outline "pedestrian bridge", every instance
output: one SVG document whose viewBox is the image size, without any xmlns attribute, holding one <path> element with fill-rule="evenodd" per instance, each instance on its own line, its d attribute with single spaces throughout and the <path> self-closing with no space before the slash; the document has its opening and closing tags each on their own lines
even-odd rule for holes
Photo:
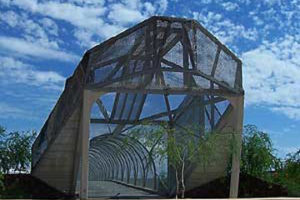
<svg viewBox="0 0 300 200">
<path fill-rule="evenodd" d="M 137 139 L 128 135 L 132 130 L 142 127 L 145 132 L 162 124 L 166 124 L 175 129 L 179 135 L 187 126 L 199 127 L 194 131 L 198 139 L 206 132 L 212 132 L 216 130 L 221 133 L 230 131 L 237 136 L 237 143 L 240 147 L 243 118 L 243 99 L 244 93 L 242 85 L 242 63 L 232 52 L 195 20 L 157 16 L 152 17 L 96 46 L 86 52 L 71 77 L 67 79 L 64 90 L 41 130 L 32 147 L 32 175 L 65 193 L 72 194 L 79 193 L 81 198 L 122 195 L 126 196 L 165 195 L 175 194 L 176 189 L 174 169 L 169 165 L 169 157 L 162 159 L 153 156 L 146 140 L 141 137 Z M 232 163 L 230 197 L 236 197 L 239 177 L 239 152 L 230 156 L 228 139 L 221 139 L 215 151 L 223 158 L 213 162 L 204 170 L 199 163 L 191 163 L 191 167 L 184 171 L 187 190 L 196 187 L 227 174 L 228 163 Z"/>
</svg>

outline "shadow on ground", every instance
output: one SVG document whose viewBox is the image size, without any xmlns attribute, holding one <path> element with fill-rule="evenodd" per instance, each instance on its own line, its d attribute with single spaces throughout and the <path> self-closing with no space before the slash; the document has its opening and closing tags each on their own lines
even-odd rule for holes
<svg viewBox="0 0 300 200">
<path fill-rule="evenodd" d="M 288 193 L 286 189 L 279 185 L 270 183 L 254 177 L 246 174 L 240 174 L 239 198 L 250 197 L 281 197 L 288 196 Z M 188 198 L 228 198 L 229 196 L 230 177 L 223 177 L 225 178 L 220 178 L 213 181 L 209 183 L 189 191 L 187 191 L 185 196 Z"/>
<path fill-rule="evenodd" d="M 75 197 L 73 196 L 67 195 L 59 191 L 40 180 L 28 174 L 15 174 L 11 175 L 5 175 L 4 180 L 5 190 L 0 191 L 0 198 L 46 199 L 70 199 Z M 245 174 L 241 174 L 240 179 L 239 198 L 248 197 L 279 197 L 288 196 L 288 193 L 286 189 L 279 185 L 273 184 Z M 98 197 L 113 198 L 111 199 L 125 198 L 129 199 L 136 198 L 158 198 L 158 195 L 149 195 L 148 193 L 131 188 L 126 188 L 122 185 L 110 182 L 89 185 L 91 190 L 90 197 L 94 198 Z M 209 183 L 202 186 L 186 192 L 185 198 L 228 198 L 229 192 L 230 178 L 225 177 L 223 178 L 217 179 Z"/>
</svg>

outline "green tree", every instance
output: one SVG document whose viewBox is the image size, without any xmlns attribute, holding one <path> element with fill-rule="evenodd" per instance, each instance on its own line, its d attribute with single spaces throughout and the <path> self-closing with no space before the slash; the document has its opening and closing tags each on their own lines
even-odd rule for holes
<svg viewBox="0 0 300 200">
<path fill-rule="evenodd" d="M 274 177 L 274 182 L 278 183 L 282 185 L 286 188 L 287 188 L 289 196 L 300 196 L 300 148 L 298 151 L 292 154 L 291 153 L 287 154 L 285 161 L 282 164 L 282 168 L 276 172 L 276 173 Z"/>
<path fill-rule="evenodd" d="M 210 132 L 206 132 L 200 135 L 195 133 L 196 129 L 199 133 L 199 129 L 195 128 L 185 128 L 181 127 L 171 128 L 168 124 L 164 124 L 153 126 L 148 126 L 148 124 L 129 132 L 129 136 L 133 137 L 137 140 L 141 141 L 145 145 L 149 151 L 149 156 L 155 160 L 159 159 L 161 161 L 167 157 L 169 166 L 173 169 L 175 173 L 176 183 L 176 198 L 179 194 L 184 199 L 185 189 L 185 182 L 186 170 L 190 164 L 200 161 L 204 165 L 211 161 L 213 157 L 213 151 L 216 147 L 217 143 L 216 142 L 217 134 Z"/>
<path fill-rule="evenodd" d="M 0 143 L 0 171 L 3 173 L 8 173 L 11 171 L 20 173 L 21 172 L 26 171 L 29 169 L 31 161 L 31 147 L 32 143 L 35 138 L 36 134 L 37 133 L 33 131 L 31 132 L 7 132 L 2 126 L 0 129 L 1 134 Z"/>
<path fill-rule="evenodd" d="M 241 165 L 241 172 L 257 177 L 265 179 L 270 180 L 271 177 L 269 172 L 278 169 L 280 166 L 280 161 L 274 155 L 274 149 L 270 138 L 268 134 L 264 132 L 258 130 L 257 126 L 251 125 L 244 126 L 242 146 Z"/>
<path fill-rule="evenodd" d="M 287 188 L 289 196 L 300 196 L 300 150 L 293 154 L 288 154 L 284 160 L 282 161 L 274 155 L 275 150 L 272 144 L 272 142 L 268 134 L 262 131 L 259 131 L 257 127 L 253 125 L 245 125 L 244 128 L 242 148 L 241 163 L 241 172 L 278 184 L 282 185 L 283 187 Z"/>
</svg>

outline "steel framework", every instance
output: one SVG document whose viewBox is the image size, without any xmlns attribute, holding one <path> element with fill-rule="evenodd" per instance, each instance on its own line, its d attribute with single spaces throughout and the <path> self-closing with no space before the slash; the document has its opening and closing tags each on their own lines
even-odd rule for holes
<svg viewBox="0 0 300 200">
<path fill-rule="evenodd" d="M 69 193 L 74 193 L 78 173 L 80 177 L 80 198 L 88 198 L 88 180 L 113 180 L 154 190 L 158 189 L 158 181 L 155 161 L 149 155 L 146 148 L 140 143 L 134 142 L 129 138 L 129 144 L 126 148 L 122 148 L 122 143 L 126 137 L 126 132 L 131 128 L 149 121 L 153 124 L 159 124 L 163 122 L 171 123 L 178 129 L 192 123 L 196 124 L 207 130 L 232 130 L 238 135 L 240 147 L 243 113 L 242 63 L 233 53 L 195 20 L 165 17 L 151 17 L 143 22 L 98 45 L 86 52 L 74 73 L 66 82 L 65 89 L 42 129 L 32 148 L 33 155 L 32 164 L 32 174 L 40 178 L 59 189 Z M 190 176 L 190 188 L 202 184 L 200 176 L 205 177 L 206 182 L 223 175 L 225 168 L 224 163 L 212 172 L 196 172 Z M 232 170 L 230 196 L 236 198 L 238 189 L 239 167 L 239 153 L 232 157 Z M 103 125 L 109 128 L 99 134 L 91 136 L 90 131 L 90 124 Z M 61 154 L 68 155 L 64 165 L 59 164 L 66 158 Z M 56 176 L 47 176 L 43 173 L 51 173 Z M 147 111 L 146 105 L 152 105 L 151 109 Z M 224 160 L 228 159 L 223 148 Z M 62 175 L 62 170 L 68 173 Z M 107 101 L 111 103 L 109 107 Z"/>
</svg>

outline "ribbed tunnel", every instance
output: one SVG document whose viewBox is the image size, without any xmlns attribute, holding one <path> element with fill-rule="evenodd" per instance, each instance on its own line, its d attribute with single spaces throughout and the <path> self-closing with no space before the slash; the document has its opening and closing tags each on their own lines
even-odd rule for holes
<svg viewBox="0 0 300 200">
<path fill-rule="evenodd" d="M 94 137 L 90 140 L 89 157 L 89 171 L 90 193 L 93 196 L 113 196 L 116 195 L 108 191 L 114 187 L 118 187 L 118 191 L 120 191 L 119 187 L 124 187 L 126 195 L 133 196 L 146 196 L 152 193 L 156 193 L 158 181 L 157 174 L 154 161 L 145 146 L 136 139 L 123 134 L 113 135 L 108 133 Z M 110 182 L 108 188 L 104 188 L 108 181 Z M 102 189 L 96 186 L 101 184 Z M 101 189 L 106 191 L 99 192 Z"/>
<path fill-rule="evenodd" d="M 157 189 L 157 179 L 155 166 L 154 161 L 149 154 L 147 150 L 139 141 L 125 135 L 120 134 L 116 136 L 109 134 L 105 134 L 93 138 L 90 142 L 89 158 L 90 166 L 89 180 L 94 181 L 115 181 L 142 187 L 144 187 L 155 190 Z"/>
</svg>

